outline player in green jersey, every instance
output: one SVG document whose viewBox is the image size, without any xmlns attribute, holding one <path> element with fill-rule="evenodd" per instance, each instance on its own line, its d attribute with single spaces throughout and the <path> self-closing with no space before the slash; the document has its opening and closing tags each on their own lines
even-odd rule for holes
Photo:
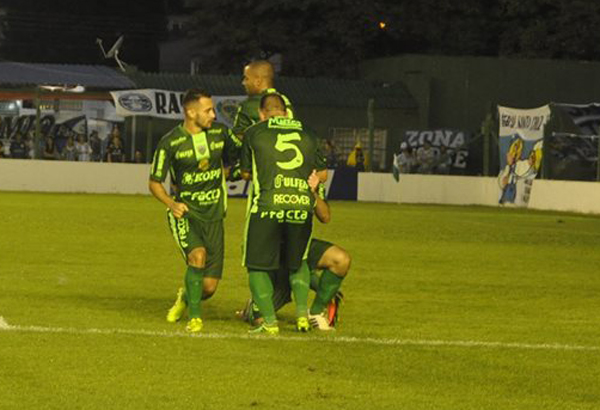
<svg viewBox="0 0 600 410">
<path fill-rule="evenodd" d="M 287 118 L 294 118 L 294 111 L 289 99 L 284 95 L 276 91 L 274 87 L 274 69 L 270 62 L 263 60 L 258 60 L 250 63 L 244 67 L 242 84 L 248 96 L 248 98 L 240 104 L 233 125 L 232 130 L 237 137 L 242 139 L 247 128 L 260 121 L 259 114 L 259 106 L 261 98 L 267 94 L 277 93 L 281 95 L 286 105 Z"/>
<path fill-rule="evenodd" d="M 187 264 L 185 279 L 185 292 L 181 288 L 176 302 L 167 315 L 167 320 L 171 322 L 179 320 L 188 307 L 190 320 L 186 328 L 189 332 L 199 332 L 202 328 L 201 311 L 201 300 L 209 298 L 216 290 L 223 271 L 224 243 L 223 221 L 227 205 L 227 192 L 223 169 L 223 159 L 235 160 L 241 147 L 241 143 L 224 124 L 215 123 L 215 113 L 211 95 L 199 89 L 190 89 L 183 96 L 184 122 L 162 137 L 155 152 L 150 176 L 149 187 L 152 194 L 168 208 L 167 213 L 170 228 Z M 167 194 L 163 184 L 168 174 L 171 174 L 171 181 L 176 190 L 176 194 L 174 198 Z"/>
<path fill-rule="evenodd" d="M 317 292 L 309 313 L 309 320 L 313 328 L 325 331 L 333 330 L 337 321 L 339 304 L 343 298 L 339 289 L 350 268 L 351 258 L 347 251 L 332 243 L 314 238 L 310 242 L 307 260 L 308 266 L 311 271 L 310 288 Z M 324 188 L 317 175 L 313 173 L 309 178 L 308 183 L 315 198 L 315 204 L 314 213 L 319 221 L 327 224 L 331 218 L 330 209 L 325 199 Z M 282 271 L 271 274 L 274 285 L 273 303 L 275 312 L 291 301 L 289 281 L 283 279 Z M 257 326 L 263 321 L 256 304 L 250 299 L 243 310 L 237 312 L 237 316 Z M 321 275 L 316 274 L 320 269 Z"/>
<path fill-rule="evenodd" d="M 253 194 L 249 201 L 243 261 L 248 270 L 251 293 L 264 319 L 263 324 L 255 331 L 273 333 L 279 333 L 272 299 L 273 285 L 268 272 L 283 266 L 290 274 L 289 279 L 296 304 L 297 330 L 306 332 L 311 328 L 308 319 L 308 293 L 310 273 L 306 262 L 307 248 L 312 230 L 312 214 L 315 198 L 310 192 L 307 180 L 314 169 L 325 173 L 325 164 L 320 153 L 316 136 L 305 129 L 300 121 L 287 118 L 285 102 L 279 94 L 267 94 L 261 98 L 259 114 L 262 121 L 246 130 L 242 149 L 241 162 L 242 177 L 253 180 Z"/>
</svg>

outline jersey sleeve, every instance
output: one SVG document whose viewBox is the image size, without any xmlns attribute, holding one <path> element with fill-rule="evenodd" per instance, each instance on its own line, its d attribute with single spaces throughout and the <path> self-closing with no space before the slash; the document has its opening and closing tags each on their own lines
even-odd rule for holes
<svg viewBox="0 0 600 410">
<path fill-rule="evenodd" d="M 252 162 L 251 135 L 246 135 L 243 141 L 241 149 L 240 160 L 240 168 L 242 172 L 252 172 Z"/>
<path fill-rule="evenodd" d="M 233 164 L 239 160 L 242 147 L 242 141 L 236 137 L 234 133 L 228 128 L 226 132 L 225 143 L 225 163 L 229 164 Z"/>
<path fill-rule="evenodd" d="M 170 169 L 171 165 L 171 159 L 172 153 L 167 138 L 163 138 L 159 143 L 156 150 L 154 154 L 150 175 L 150 179 L 159 182 L 164 182 L 166 179 Z"/>
<path fill-rule="evenodd" d="M 239 107 L 232 127 L 232 131 L 238 139 L 242 139 L 247 128 L 253 125 L 253 121 L 250 117 L 245 111 L 244 107 L 246 106 L 243 102 Z"/>
</svg>

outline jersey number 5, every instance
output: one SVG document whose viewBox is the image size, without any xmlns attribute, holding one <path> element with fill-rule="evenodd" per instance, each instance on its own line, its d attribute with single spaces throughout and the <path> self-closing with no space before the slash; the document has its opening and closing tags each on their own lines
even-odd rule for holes
<svg viewBox="0 0 600 410">
<path fill-rule="evenodd" d="M 301 166 L 304 161 L 304 157 L 298 146 L 292 143 L 291 141 L 297 141 L 301 140 L 300 134 L 296 133 L 291 133 L 287 134 L 278 134 L 277 141 L 275 145 L 275 149 L 281 152 L 284 152 L 292 149 L 295 153 L 294 157 L 290 160 L 285 162 L 277 162 L 278 167 L 284 170 L 292 170 L 297 168 Z"/>
</svg>

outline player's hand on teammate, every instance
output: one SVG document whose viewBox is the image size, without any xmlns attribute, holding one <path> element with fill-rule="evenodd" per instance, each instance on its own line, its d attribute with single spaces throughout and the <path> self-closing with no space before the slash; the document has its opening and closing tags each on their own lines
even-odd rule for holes
<svg viewBox="0 0 600 410">
<path fill-rule="evenodd" d="M 310 188 L 311 192 L 316 193 L 320 182 L 320 179 L 317 173 L 314 169 L 308 179 L 308 184 Z"/>
<path fill-rule="evenodd" d="M 189 211 L 189 210 L 186 204 L 179 202 L 173 202 L 173 204 L 169 206 L 170 209 L 173 214 L 174 217 L 178 219 L 182 218 L 185 213 Z"/>
</svg>

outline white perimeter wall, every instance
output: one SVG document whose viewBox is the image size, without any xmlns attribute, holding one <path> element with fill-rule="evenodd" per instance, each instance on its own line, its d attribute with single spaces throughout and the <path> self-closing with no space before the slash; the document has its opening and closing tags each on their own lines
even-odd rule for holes
<svg viewBox="0 0 600 410">
<path fill-rule="evenodd" d="M 402 175 L 399 182 L 395 181 L 391 174 L 371 173 L 360 173 L 358 183 L 358 201 L 367 201 L 401 203 L 419 203 L 498 206 L 500 191 L 495 177 L 441 176 L 435 175 Z M 600 182 L 583 182 L 534 180 L 528 207 L 533 209 L 563 211 L 600 214 Z"/>
<path fill-rule="evenodd" d="M 4 159 L 0 159 L 0 191 L 72 192 L 134 194 L 149 194 L 148 188 L 149 164 L 122 164 Z M 421 175 L 402 175 L 399 182 L 395 181 L 390 173 L 360 173 L 358 183 L 358 201 L 403 203 L 419 203 L 498 206 L 499 190 L 496 178 L 453 176 Z M 600 183 L 592 182 L 580 182 L 535 180 L 530 197 L 529 208 L 545 210 L 567 211 L 600 214 Z"/>
<path fill-rule="evenodd" d="M 135 194 L 149 194 L 148 187 L 148 181 L 150 168 L 150 164 L 132 164 L 54 161 L 7 159 L 0 159 L 0 190 L 9 191 L 67 192 L 106 193 Z"/>
</svg>

